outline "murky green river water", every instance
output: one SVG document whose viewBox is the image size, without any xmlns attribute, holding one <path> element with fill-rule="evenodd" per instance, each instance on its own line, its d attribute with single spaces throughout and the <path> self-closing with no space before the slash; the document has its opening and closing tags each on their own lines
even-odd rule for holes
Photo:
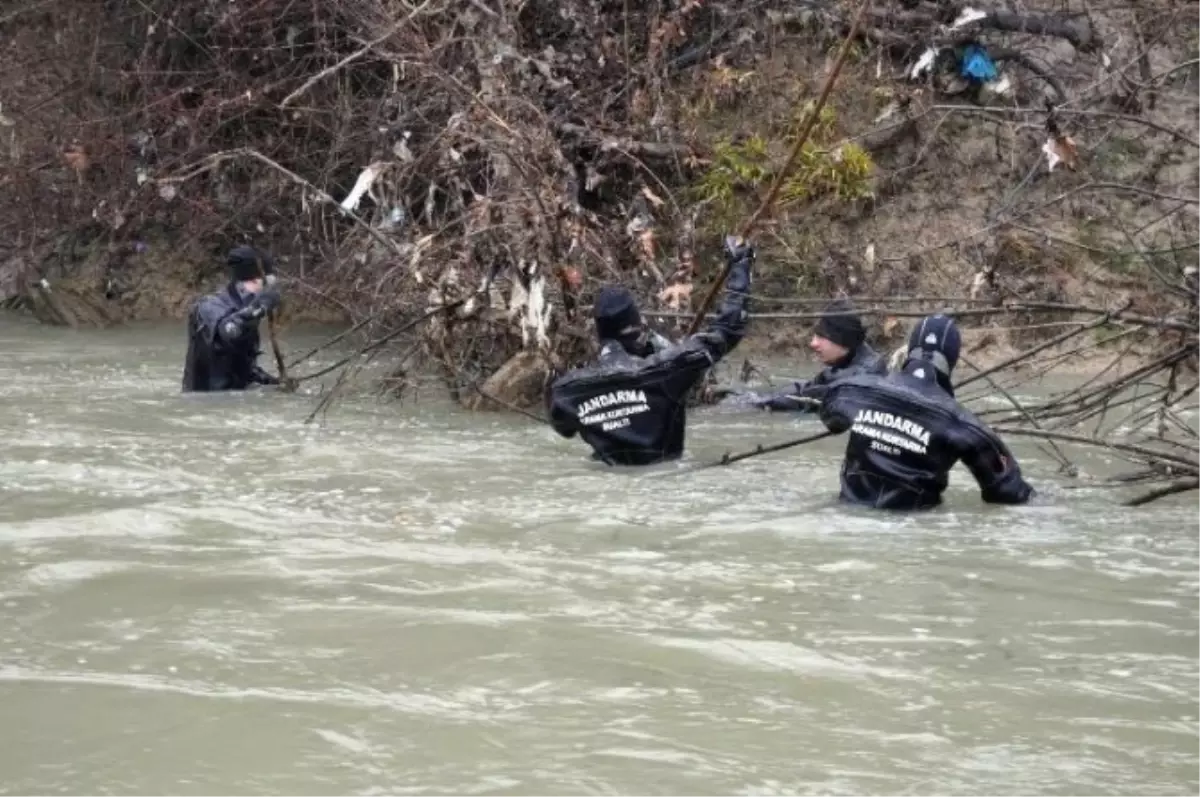
<svg viewBox="0 0 1200 797">
<path fill-rule="evenodd" d="M 841 439 L 689 475 L 616 473 L 587 461 L 583 447 L 523 418 L 456 412 L 432 392 L 402 406 L 364 399 L 335 407 L 324 427 L 304 424 L 314 395 L 181 396 L 182 327 L 173 325 L 104 332 L 46 329 L 0 318 L 0 785 L 5 793 L 214 793 L 783 794 L 787 793 L 1196 794 L 1198 783 L 1198 545 L 1195 495 L 1134 510 L 1105 489 L 1061 490 L 1053 461 L 1019 440 L 1014 446 L 1043 499 L 1017 509 L 985 507 L 966 471 L 955 471 L 946 509 L 907 517 L 849 510 L 835 503 Z M 690 461 L 815 430 L 812 421 L 707 410 L 690 421 Z M 1080 453 L 1085 471 L 1114 466 Z M 299 352 L 307 341 L 289 331 L 287 349 Z"/>
</svg>

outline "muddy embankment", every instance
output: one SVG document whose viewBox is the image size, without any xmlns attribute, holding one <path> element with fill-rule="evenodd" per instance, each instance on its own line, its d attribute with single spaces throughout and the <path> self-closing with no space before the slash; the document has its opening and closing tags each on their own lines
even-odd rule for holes
<svg viewBox="0 0 1200 797">
<path fill-rule="evenodd" d="M 846 65 L 793 172 L 779 169 L 831 66 L 857 3 L 828 1 L 623 4 L 598 0 L 409 7 L 362 0 L 295 7 L 278 0 L 238 8 L 225 3 L 110 0 L 102 19 L 79 13 L 72 3 L 38 4 L 0 16 L 0 302 L 53 324 L 96 325 L 182 316 L 191 298 L 220 285 L 222 252 L 246 240 L 274 251 L 288 286 L 287 322 L 364 320 L 367 339 L 437 305 L 461 302 L 423 329 L 419 355 L 452 382 L 485 379 L 516 358 L 534 371 L 526 386 L 589 355 L 587 307 L 600 284 L 620 280 L 636 289 L 663 332 L 679 332 L 719 271 L 719 240 L 749 214 L 777 178 L 784 180 L 779 202 L 759 232 L 754 324 L 739 356 L 794 355 L 802 365 L 812 314 L 832 296 L 851 295 L 869 314 L 871 342 L 889 351 L 904 340 L 911 318 L 937 309 L 958 311 L 972 362 L 987 368 L 1085 325 L 1086 329 L 1037 355 L 1047 368 L 1077 370 L 1153 361 L 1194 319 L 1197 221 L 1196 3 L 1027 3 L 1021 15 L 980 4 L 905 2 L 869 4 Z"/>
</svg>

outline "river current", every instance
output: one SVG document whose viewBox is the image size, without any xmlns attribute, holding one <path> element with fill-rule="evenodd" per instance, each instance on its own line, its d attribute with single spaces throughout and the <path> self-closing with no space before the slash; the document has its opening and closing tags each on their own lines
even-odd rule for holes
<svg viewBox="0 0 1200 797">
<path fill-rule="evenodd" d="M 183 331 L 177 324 L 75 332 L 4 317 L 0 321 L 0 658 L 0 788 L 4 793 L 303 794 L 1196 794 L 1198 777 L 1198 549 L 1195 493 L 1130 510 L 1110 488 L 1078 486 L 1033 444 L 1011 441 L 1040 498 L 1019 509 L 984 506 L 967 471 L 956 469 L 944 508 L 911 516 L 849 509 L 835 502 L 842 437 L 691 474 L 672 464 L 632 475 L 589 462 L 582 446 L 520 416 L 462 412 L 431 387 L 396 403 L 357 395 L 335 405 L 322 422 L 305 423 L 316 394 L 180 395 Z M 687 464 L 818 430 L 813 420 L 705 409 L 690 417 Z M 1086 474 L 1109 474 L 1122 466 L 1094 452 L 1067 449 Z M 290 352 L 321 337 L 287 333 Z"/>
</svg>

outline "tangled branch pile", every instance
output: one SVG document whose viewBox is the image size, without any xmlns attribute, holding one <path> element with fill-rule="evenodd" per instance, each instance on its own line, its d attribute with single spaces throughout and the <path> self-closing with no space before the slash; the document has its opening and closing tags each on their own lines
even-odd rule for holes
<svg viewBox="0 0 1200 797">
<path fill-rule="evenodd" d="M 0 17 L 7 64 L 0 86 L 0 122 L 9 139 L 0 196 L 0 297 L 67 324 L 180 310 L 211 276 L 231 239 L 250 238 L 278 252 L 295 309 L 332 308 L 372 340 L 437 306 L 449 308 L 422 327 L 418 349 L 456 392 L 477 384 L 520 405 L 535 399 L 546 376 L 585 357 L 591 344 L 584 310 L 601 282 L 618 280 L 640 291 L 652 312 L 685 317 L 716 269 L 718 237 L 743 217 L 772 179 L 848 25 L 852 4 L 835 0 L 462 0 L 323 0 L 302 5 L 285 0 L 105 0 L 103 17 L 78 14 L 65 2 L 32 2 Z M 870 6 L 854 56 L 762 239 L 755 308 L 764 315 L 787 308 L 795 296 L 937 294 L 935 304 L 1076 301 L 1107 307 L 1118 293 L 1149 317 L 1186 309 L 1186 300 L 1162 285 L 1180 286 L 1196 254 L 1196 60 L 1187 32 L 1196 3 L 1160 0 L 1090 10 L 1086 4 L 1043 0 L 1018 13 L 973 3 L 910 0 Z M 1039 325 L 1026 314 L 980 316 L 981 334 L 1023 345 Z M 876 338 L 903 335 L 892 315 L 880 314 Z M 1160 342 L 1146 339 L 1137 353 L 1153 360 Z M 966 69 L 981 52 L 991 76 Z"/>
</svg>

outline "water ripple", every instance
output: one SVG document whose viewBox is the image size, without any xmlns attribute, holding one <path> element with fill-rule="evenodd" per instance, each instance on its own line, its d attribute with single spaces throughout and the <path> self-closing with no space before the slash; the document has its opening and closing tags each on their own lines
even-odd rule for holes
<svg viewBox="0 0 1200 797">
<path fill-rule="evenodd" d="M 683 476 L 677 469 L 814 426 L 770 415 L 700 412 L 692 419 L 686 461 L 634 475 L 588 462 L 579 445 L 515 418 L 458 413 L 426 397 L 401 406 L 351 396 L 320 425 L 303 423 L 317 394 L 181 396 L 176 391 L 182 339 L 178 329 L 80 334 L 0 324 L 0 422 L 6 445 L 0 472 L 0 692 L 9 718 L 0 749 L 6 787 L 27 792 L 626 793 L 833 794 L 1196 793 L 1200 731 L 1200 578 L 1194 501 L 1125 509 L 1109 491 L 1055 489 L 1056 464 L 1020 443 L 1018 453 L 1044 497 L 1028 508 L 987 507 L 966 472 L 955 472 L 945 508 L 907 516 L 850 509 L 835 502 L 841 439 Z M 1082 455 L 1090 473 L 1109 466 Z"/>
</svg>

